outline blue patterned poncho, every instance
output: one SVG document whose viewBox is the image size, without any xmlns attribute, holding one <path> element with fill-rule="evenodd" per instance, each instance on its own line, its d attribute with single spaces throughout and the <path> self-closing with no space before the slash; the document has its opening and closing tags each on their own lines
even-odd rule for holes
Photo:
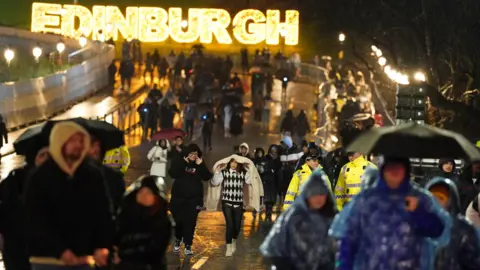
<svg viewBox="0 0 480 270">
<path fill-rule="evenodd" d="M 300 194 L 289 209 L 281 214 L 277 220 L 260 248 L 262 255 L 274 262 L 278 269 L 301 270 L 333 270 L 335 266 L 335 257 L 334 240 L 328 236 L 328 230 L 336 210 L 335 201 L 329 187 L 326 174 L 321 170 L 317 169 L 302 187 Z M 319 194 L 327 194 L 327 201 L 324 207 L 320 210 L 311 210 L 307 205 L 307 198 Z"/>
<path fill-rule="evenodd" d="M 429 194 L 414 185 L 406 178 L 397 190 L 390 190 L 382 178 L 377 176 L 377 180 L 367 189 L 358 194 L 337 218 L 329 233 L 334 237 L 340 239 L 340 246 L 337 269 L 344 270 L 430 270 L 433 256 L 426 250 L 428 237 L 443 239 L 443 242 L 448 241 L 449 236 L 445 229 L 451 227 L 451 220 L 448 215 Z M 405 196 L 413 196 L 419 198 L 419 205 L 415 211 L 409 213 L 405 209 Z"/>
</svg>

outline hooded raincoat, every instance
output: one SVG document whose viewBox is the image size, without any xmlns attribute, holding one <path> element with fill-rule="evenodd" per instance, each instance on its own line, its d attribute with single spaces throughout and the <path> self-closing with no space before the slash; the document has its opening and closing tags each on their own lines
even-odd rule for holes
<svg viewBox="0 0 480 270">
<path fill-rule="evenodd" d="M 393 190 L 388 187 L 382 175 L 383 166 L 375 183 L 369 188 L 360 192 L 351 203 L 351 208 L 343 209 L 350 211 L 342 225 L 344 234 L 340 237 L 341 241 L 339 253 L 338 270 L 365 270 L 380 269 L 397 270 L 430 269 L 428 263 L 432 256 L 425 251 L 427 239 L 432 238 L 439 240 L 445 237 L 445 230 L 451 229 L 451 219 L 430 194 L 411 184 L 410 180 L 406 177 L 398 189 Z M 405 199 L 408 195 L 418 198 L 418 205 L 415 211 L 409 213 L 405 209 Z M 386 158 L 385 163 L 392 162 L 402 162 L 407 169 L 406 176 L 410 175 L 409 171 L 410 165 L 408 160 Z"/>
<path fill-rule="evenodd" d="M 469 222 L 465 218 L 460 212 L 460 201 L 457 189 L 455 183 L 448 179 L 440 177 L 435 177 L 427 183 L 425 188 L 429 189 L 435 186 L 440 185 L 448 188 L 449 192 L 449 199 L 447 207 L 446 207 L 452 218 L 453 224 L 451 231 L 450 241 L 447 246 L 436 250 L 436 253 L 434 267 L 435 270 L 476 270 L 480 269 L 480 242 L 478 238 L 476 228 Z M 435 247 L 435 242 L 431 244 Z"/>
<path fill-rule="evenodd" d="M 328 229 L 336 212 L 335 201 L 330 189 L 324 180 L 324 173 L 320 170 L 316 170 L 304 185 L 300 194 L 290 208 L 281 214 L 263 243 L 260 248 L 262 255 L 274 262 L 278 269 L 303 270 L 330 270 L 335 268 L 335 252 L 333 239 L 328 237 Z M 312 210 L 307 206 L 307 199 L 315 195 L 321 194 L 328 194 L 328 198 L 325 205 L 320 211 Z"/>
</svg>

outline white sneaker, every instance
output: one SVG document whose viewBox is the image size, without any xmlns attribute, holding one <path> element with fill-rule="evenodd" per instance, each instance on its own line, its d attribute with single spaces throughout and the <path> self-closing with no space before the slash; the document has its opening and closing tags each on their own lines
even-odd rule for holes
<svg viewBox="0 0 480 270">
<path fill-rule="evenodd" d="M 226 247 L 226 255 L 224 256 L 229 257 L 233 256 L 232 245 L 233 244 L 227 244 Z"/>
<path fill-rule="evenodd" d="M 232 239 L 232 245 L 231 243 L 232 249 L 232 253 L 235 253 L 236 251 L 236 239 Z"/>
</svg>

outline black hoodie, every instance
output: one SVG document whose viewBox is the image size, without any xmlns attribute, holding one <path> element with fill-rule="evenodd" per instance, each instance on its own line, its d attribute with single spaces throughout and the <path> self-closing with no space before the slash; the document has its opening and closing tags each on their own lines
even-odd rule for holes
<svg viewBox="0 0 480 270">
<path fill-rule="evenodd" d="M 204 161 L 198 165 L 195 161 L 185 161 L 184 157 L 187 157 L 189 153 L 197 152 L 199 157 L 201 157 L 201 152 L 199 148 L 196 144 L 190 144 L 183 152 L 182 157 L 173 162 L 169 171 L 170 176 L 175 179 L 171 192 L 172 200 L 177 198 L 190 199 L 197 198 L 203 200 L 203 186 L 202 181 L 207 181 L 211 179 L 213 175 L 207 167 Z"/>
</svg>

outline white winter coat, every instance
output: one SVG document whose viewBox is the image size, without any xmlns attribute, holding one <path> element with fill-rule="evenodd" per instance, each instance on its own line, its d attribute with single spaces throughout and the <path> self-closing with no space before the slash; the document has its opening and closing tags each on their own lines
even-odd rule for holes
<svg viewBox="0 0 480 270">
<path fill-rule="evenodd" d="M 165 139 L 167 148 L 163 148 L 159 146 L 159 142 L 151 149 L 147 155 L 147 157 L 152 163 L 152 165 L 150 171 L 150 175 L 153 175 L 161 177 L 166 177 L 167 175 L 167 165 L 168 159 L 167 157 L 169 152 L 171 148 L 169 143 L 167 139 L 166 141 Z"/>
</svg>

